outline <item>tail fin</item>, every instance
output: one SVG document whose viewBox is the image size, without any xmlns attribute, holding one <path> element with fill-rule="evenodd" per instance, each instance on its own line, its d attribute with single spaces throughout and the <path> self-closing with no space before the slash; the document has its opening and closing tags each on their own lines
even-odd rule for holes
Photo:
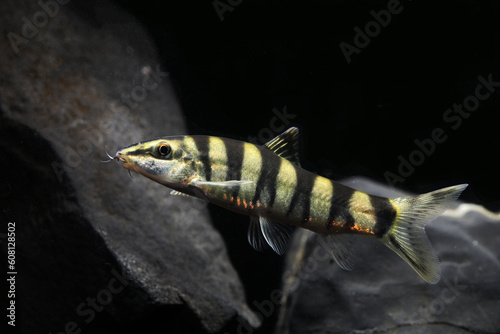
<svg viewBox="0 0 500 334">
<path fill-rule="evenodd" d="M 461 193 L 468 185 L 466 184 L 461 184 L 413 197 L 404 197 L 396 198 L 392 200 L 397 206 L 397 215 L 396 219 L 387 233 L 381 240 L 385 245 L 395 252 L 402 258 L 426 281 L 431 284 L 437 283 L 440 278 L 439 260 L 428 239 L 425 232 L 424 227 L 426 223 L 442 213 L 459 197 Z"/>
</svg>

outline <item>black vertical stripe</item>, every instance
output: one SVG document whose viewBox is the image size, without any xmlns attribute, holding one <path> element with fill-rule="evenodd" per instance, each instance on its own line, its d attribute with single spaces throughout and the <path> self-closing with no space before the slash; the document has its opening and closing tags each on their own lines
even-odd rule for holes
<svg viewBox="0 0 500 334">
<path fill-rule="evenodd" d="M 354 226 L 355 219 L 351 214 L 349 208 L 349 201 L 356 190 L 343 185 L 332 181 L 333 187 L 333 191 L 327 224 L 327 227 L 334 221 L 338 223 L 343 223 L 343 227 L 350 228 Z"/>
<path fill-rule="evenodd" d="M 227 157 L 228 171 L 226 175 L 226 181 L 233 180 L 241 180 L 242 166 L 243 162 L 244 152 L 244 142 L 235 140 L 223 139 L 223 142 L 226 148 Z M 235 185 L 231 194 L 231 196 L 235 198 L 238 197 L 240 187 L 239 185 Z"/>
<path fill-rule="evenodd" d="M 205 176 L 206 181 L 210 181 L 211 179 L 212 170 L 211 166 L 211 162 L 209 158 L 209 144 L 210 138 L 207 136 L 192 136 L 193 139 L 199 154 L 198 157 L 200 161 L 203 165 Z"/>
<path fill-rule="evenodd" d="M 181 150 L 184 152 L 188 152 L 192 149 L 190 147 L 189 149 L 185 142 L 185 138 L 184 138 L 181 143 Z M 191 158 L 190 163 L 191 168 L 195 169 L 196 167 L 196 162 L 193 158 L 192 160 Z"/>
<path fill-rule="evenodd" d="M 264 191 L 268 194 L 269 200 L 266 204 L 268 207 L 272 207 L 275 201 L 276 195 L 277 180 L 282 161 L 282 159 L 274 153 L 266 151 L 266 147 L 259 150 L 261 152 L 262 162 L 260 174 L 257 182 L 256 189 L 253 199 L 253 203 L 257 203 L 261 198 L 262 192 Z"/>
<path fill-rule="evenodd" d="M 312 192 L 317 175 L 304 170 L 297 169 L 297 184 L 289 206 L 287 211 L 286 216 L 289 216 L 295 209 L 298 206 L 301 218 L 302 218 L 302 223 L 306 222 L 310 215 L 310 207 Z"/>
<path fill-rule="evenodd" d="M 396 216 L 396 212 L 389 200 L 389 199 L 381 197 L 375 196 L 370 196 L 370 200 L 371 204 L 374 209 L 375 223 L 374 230 L 374 234 L 379 237 L 383 237 L 389 229 L 393 223 Z"/>
</svg>

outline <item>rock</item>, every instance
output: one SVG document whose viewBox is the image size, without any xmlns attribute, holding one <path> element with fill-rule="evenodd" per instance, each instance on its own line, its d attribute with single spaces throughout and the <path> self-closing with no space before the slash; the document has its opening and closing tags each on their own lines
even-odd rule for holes
<svg viewBox="0 0 500 334">
<path fill-rule="evenodd" d="M 500 275 L 500 216 L 489 213 L 481 207 L 463 203 L 428 224 L 426 230 L 441 261 L 441 279 L 436 285 L 430 285 L 423 281 L 405 262 L 376 240 L 360 237 L 356 244 L 356 254 L 358 261 L 355 269 L 350 272 L 341 270 L 319 245 L 316 235 L 301 232 L 296 235 L 288 256 L 288 267 L 285 272 L 286 302 L 281 310 L 277 333 L 422 333 L 441 333 L 445 332 L 464 333 L 474 332 L 487 333 L 499 332 L 500 320 L 497 315 L 500 311 L 498 300 L 500 289 L 498 282 Z M 351 187 L 377 195 L 398 196 L 402 193 L 360 178 L 343 182 Z"/>
<path fill-rule="evenodd" d="M 175 97 L 168 73 L 158 57 L 154 44 L 144 29 L 129 15 L 106 2 L 27 1 L 4 2 L 0 5 L 1 33 L 0 74 L 0 98 L 2 143 L 1 204 L 5 220 L 16 223 L 18 293 L 16 297 L 19 333 L 77 331 L 114 333 L 149 328 L 149 332 L 218 332 L 233 318 L 255 327 L 259 325 L 259 320 L 246 304 L 243 287 L 229 260 L 222 238 L 211 225 L 205 204 L 194 200 L 169 196 L 169 189 L 141 177 L 130 178 L 127 172 L 114 162 L 105 164 L 106 154 L 138 141 L 160 136 L 185 133 L 181 110 Z"/>
</svg>

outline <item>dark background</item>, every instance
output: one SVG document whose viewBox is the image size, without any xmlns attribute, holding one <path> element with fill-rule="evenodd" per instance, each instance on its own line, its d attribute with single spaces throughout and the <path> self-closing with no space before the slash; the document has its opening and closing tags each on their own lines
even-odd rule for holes
<svg viewBox="0 0 500 334">
<path fill-rule="evenodd" d="M 384 174 L 388 171 L 398 174 L 399 154 L 406 158 L 417 148 L 413 140 L 430 138 L 433 129 L 442 128 L 448 136 L 403 183 L 399 182 L 395 186 L 418 193 L 457 183 L 470 183 L 462 199 L 484 205 L 491 210 L 500 210 L 500 202 L 495 185 L 499 184 L 497 161 L 500 151 L 500 138 L 497 133 L 499 92 L 495 92 L 455 130 L 442 118 L 445 111 L 474 93 L 479 74 L 486 78 L 490 74 L 499 82 L 497 53 L 498 47 L 498 5 L 488 1 L 400 1 L 401 13 L 391 16 L 391 22 L 347 63 L 339 45 L 343 41 L 354 46 L 355 26 L 364 31 L 366 23 L 375 20 L 369 12 L 387 9 L 389 1 L 232 1 L 235 7 L 225 0 L 219 1 L 233 10 L 221 10 L 222 22 L 213 1 L 176 1 L 172 2 L 123 0 L 116 2 L 143 22 L 155 38 L 165 66 L 172 75 L 185 116 L 190 134 L 207 134 L 244 139 L 257 135 L 261 129 L 270 128 L 274 108 L 297 115 L 290 123 L 301 130 L 301 161 L 305 168 L 335 179 L 361 175 L 383 183 L 387 182 Z"/>
<path fill-rule="evenodd" d="M 443 118 L 445 111 L 475 92 L 479 75 L 500 81 L 498 62 L 498 5 L 488 1 L 401 1 L 402 12 L 391 17 L 391 22 L 358 54 L 353 54 L 351 63 L 347 62 L 339 46 L 343 40 L 353 46 L 356 26 L 363 30 L 367 23 L 374 20 L 370 12 L 386 9 L 389 1 L 263 1 L 253 0 L 233 1 L 232 11 L 224 11 L 222 22 L 211 1 L 145 1 L 125 0 L 116 2 L 141 20 L 153 36 L 159 48 L 164 65 L 174 81 L 190 134 L 208 134 L 245 140 L 270 126 L 274 108 L 297 116 L 289 124 L 299 127 L 301 135 L 301 162 L 305 168 L 336 180 L 352 176 L 363 176 L 386 184 L 385 172 L 398 174 L 399 156 L 407 158 L 417 147 L 413 141 L 428 139 L 435 128 L 442 128 L 447 137 L 404 182 L 395 185 L 416 194 L 459 183 L 469 183 L 462 200 L 483 205 L 490 210 L 500 211 L 498 164 L 500 153 L 500 137 L 498 133 L 499 92 L 494 93 L 455 130 Z M 269 291 L 280 286 L 282 259 L 271 252 L 257 253 L 246 244 L 247 218 L 211 206 L 214 223 L 226 240 L 231 258 L 245 285 L 249 304 L 269 298 Z M 272 321 L 264 321 L 264 326 L 256 332 L 268 332 L 272 327 Z"/>
<path fill-rule="evenodd" d="M 500 211 L 498 160 L 500 156 L 500 138 L 498 131 L 500 87 L 454 130 L 443 118 L 445 111 L 475 93 L 479 75 L 500 82 L 498 59 L 500 3 L 493 1 L 401 1 L 401 13 L 391 16 L 391 21 L 348 63 L 339 45 L 342 41 L 353 45 L 357 27 L 364 31 L 367 23 L 374 21 L 371 11 L 385 10 L 391 1 L 349 1 L 219 0 L 218 4 L 232 8 L 218 14 L 213 1 L 161 1 L 115 0 L 115 5 L 126 9 L 146 26 L 156 42 L 165 69 L 170 73 L 183 111 L 189 134 L 208 134 L 246 140 L 270 129 L 276 110 L 297 116 L 288 125 L 300 128 L 301 163 L 304 168 L 335 180 L 361 175 L 385 185 L 387 171 L 398 175 L 399 155 L 406 159 L 418 149 L 414 141 L 429 139 L 434 129 L 442 128 L 448 138 L 445 142 L 436 144 L 434 152 L 402 182 L 395 185 L 410 192 L 421 193 L 460 183 L 471 184 L 461 197 L 464 201 L 480 204 L 493 211 Z M 280 287 L 284 259 L 270 251 L 256 252 L 246 243 L 247 218 L 210 205 L 213 222 L 225 240 L 231 260 L 245 286 L 248 304 L 254 309 L 254 303 L 268 299 L 272 290 Z M 73 2 L 67 6 L 92 21 L 95 17 L 96 0 L 91 5 Z M 273 312 L 273 319 L 265 319 L 262 327 L 253 333 L 270 333 L 277 313 Z M 163 313 L 159 312 L 143 323 L 148 330 L 148 320 L 161 318 Z M 237 327 L 235 320 L 220 333 Z M 181 325 L 193 320 L 179 319 Z"/>
</svg>

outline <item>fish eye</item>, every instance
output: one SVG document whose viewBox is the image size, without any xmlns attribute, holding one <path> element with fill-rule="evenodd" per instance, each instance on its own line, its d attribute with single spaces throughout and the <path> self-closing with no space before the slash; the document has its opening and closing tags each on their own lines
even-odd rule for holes
<svg viewBox="0 0 500 334">
<path fill-rule="evenodd" d="M 157 151 L 160 156 L 166 156 L 170 154 L 172 150 L 171 149 L 170 145 L 166 143 L 159 143 L 157 147 Z"/>
</svg>

